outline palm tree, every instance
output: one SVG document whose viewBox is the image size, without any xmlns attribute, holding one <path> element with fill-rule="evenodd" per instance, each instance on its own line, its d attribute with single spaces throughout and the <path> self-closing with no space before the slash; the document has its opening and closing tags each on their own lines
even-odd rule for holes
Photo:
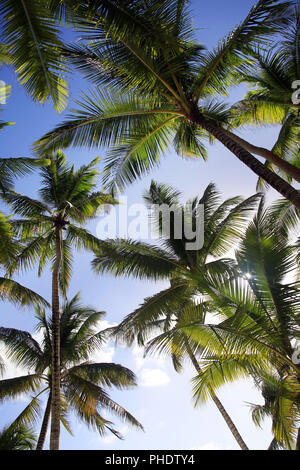
<svg viewBox="0 0 300 470">
<path fill-rule="evenodd" d="M 299 400 L 300 382 L 300 366 L 293 361 L 294 344 L 299 336 L 299 316 L 300 310 L 298 248 L 291 243 L 287 227 L 295 224 L 294 215 L 286 217 L 285 224 L 276 223 L 279 214 L 286 202 L 277 204 L 268 210 L 261 204 L 255 218 L 246 232 L 246 236 L 236 254 L 240 276 L 233 278 L 227 278 L 221 274 L 206 277 L 205 283 L 199 278 L 203 290 L 208 297 L 212 309 L 224 318 L 218 325 L 200 325 L 197 320 L 188 325 L 181 325 L 183 332 L 199 343 L 203 350 L 201 358 L 202 370 L 194 380 L 194 393 L 196 401 L 205 399 L 207 395 L 207 386 L 212 387 L 214 391 L 224 384 L 242 377 L 252 376 L 256 382 L 264 384 L 273 390 L 273 399 L 268 401 L 265 407 L 255 412 L 271 412 L 273 424 L 272 428 L 275 439 L 287 448 L 299 447 L 299 432 L 300 404 Z"/>
<path fill-rule="evenodd" d="M 244 21 L 239 25 L 212 51 L 205 53 L 202 46 L 194 42 L 190 17 L 184 0 L 162 1 L 153 0 L 148 2 L 126 2 L 117 14 L 115 2 L 94 2 L 87 10 L 88 19 L 83 27 L 86 39 L 93 39 L 85 45 L 69 47 L 65 54 L 70 61 L 98 86 L 97 90 L 81 102 L 81 109 L 76 110 L 66 121 L 36 142 L 36 149 L 41 153 L 73 144 L 83 146 L 111 145 L 111 150 L 106 159 L 104 182 L 109 187 L 118 189 L 151 169 L 159 160 L 160 156 L 172 142 L 178 154 L 206 158 L 203 138 L 214 138 L 219 141 L 254 172 L 300 209 L 300 194 L 280 177 L 265 166 L 229 135 L 223 127 L 230 123 L 231 112 L 219 102 L 213 101 L 214 95 L 227 95 L 228 87 L 237 83 L 236 73 L 243 69 L 253 48 L 257 45 L 266 46 L 266 37 L 279 30 L 279 24 L 285 23 L 285 14 L 290 2 L 282 3 L 272 0 L 259 0 Z M 285 172 L 288 168 L 300 179 L 300 170 L 284 161 Z M 110 93 L 103 93 L 104 86 Z"/>
<path fill-rule="evenodd" d="M 235 117 L 234 122 L 236 126 L 247 125 L 256 126 L 270 124 L 277 124 L 281 126 L 280 132 L 271 152 L 265 149 L 249 145 L 235 136 L 249 151 L 265 157 L 272 153 L 278 157 L 291 163 L 299 168 L 299 148 L 298 144 L 299 138 L 299 105 L 293 103 L 291 96 L 292 85 L 299 77 L 300 72 L 299 49 L 300 19 L 300 7 L 295 7 L 294 13 L 287 28 L 282 31 L 282 41 L 278 49 L 274 54 L 273 49 L 267 52 L 257 51 L 253 52 L 255 59 L 248 71 L 241 74 L 241 81 L 252 87 L 244 99 L 233 107 Z M 276 170 L 276 158 L 274 164 L 269 157 L 264 164 L 274 171 Z M 260 179 L 259 184 L 265 183 Z"/>
<path fill-rule="evenodd" d="M 142 428 L 139 422 L 125 409 L 110 398 L 105 389 L 107 387 L 128 388 L 136 385 L 135 377 L 132 371 L 116 363 L 100 363 L 92 361 L 93 354 L 105 344 L 106 336 L 104 332 L 99 330 L 99 325 L 104 313 L 81 305 L 78 293 L 70 302 L 66 301 L 63 307 L 61 317 L 60 344 L 61 400 L 61 421 L 70 433 L 68 414 L 73 411 L 89 426 L 95 429 L 102 435 L 108 431 L 121 438 L 121 434 L 113 428 L 113 424 L 102 416 L 102 411 L 107 410 L 136 427 Z M 51 411 L 52 349 L 54 334 L 54 326 L 52 320 L 48 318 L 44 309 L 36 308 L 37 328 L 38 336 L 42 336 L 39 343 L 29 332 L 8 328 L 0 328 L 0 339 L 7 348 L 10 358 L 18 365 L 28 370 L 28 375 L 0 380 L 0 393 L 1 399 L 13 397 L 21 393 L 35 392 L 27 406 L 16 419 L 14 425 L 21 425 L 25 422 L 33 426 L 42 408 L 40 397 L 47 395 L 39 437 L 37 443 L 37 450 L 42 450 L 46 438 Z"/>
<path fill-rule="evenodd" d="M 95 190 L 97 173 L 95 167 L 100 159 L 95 159 L 89 164 L 81 167 L 76 171 L 68 163 L 64 154 L 60 152 L 51 157 L 51 164 L 47 167 L 41 169 L 42 186 L 39 192 L 41 200 L 37 200 L 11 191 L 4 195 L 4 199 L 21 218 L 13 221 L 14 230 L 24 245 L 22 250 L 10 267 L 11 272 L 17 269 L 26 269 L 38 261 L 38 270 L 39 276 L 48 262 L 52 262 L 52 319 L 54 326 L 52 366 L 53 373 L 52 388 L 52 396 L 51 449 L 58 449 L 59 443 L 60 415 L 60 355 L 59 351 L 60 323 L 60 306 L 59 289 L 65 296 L 71 274 L 72 262 L 72 247 L 89 249 L 96 246 L 100 241 L 81 226 L 87 221 L 94 217 L 98 208 L 103 204 L 116 202 L 109 196 Z"/>
<path fill-rule="evenodd" d="M 36 442 L 36 437 L 32 430 L 23 425 L 15 426 L 11 425 L 2 429 L 0 433 L 0 451 L 15 450 L 33 450 Z"/>
<path fill-rule="evenodd" d="M 114 336 L 124 338 L 130 343 L 136 338 L 144 346 L 155 332 L 164 332 L 162 335 L 169 346 L 168 351 L 171 355 L 175 369 L 180 370 L 182 357 L 187 356 L 199 373 L 200 367 L 197 357 L 201 351 L 195 342 L 189 340 L 186 335 L 178 334 L 180 324 L 187 313 L 193 310 L 189 308 L 193 297 L 202 293 L 195 279 L 208 273 L 222 272 L 232 276 L 234 272 L 234 261 L 222 257 L 241 239 L 249 221 L 249 216 L 257 205 L 260 195 L 255 195 L 245 200 L 239 197 L 231 198 L 220 204 L 220 197 L 214 185 L 210 184 L 205 190 L 202 198 L 195 198 L 189 202 L 192 212 L 188 223 L 193 227 L 200 207 L 204 205 L 204 218 L 202 222 L 205 235 L 203 248 L 191 250 L 186 245 L 188 240 L 184 235 L 179 239 L 176 234 L 176 224 L 182 224 L 182 219 L 178 222 L 178 215 L 183 213 L 185 206 L 180 205 L 178 199 L 179 193 L 170 187 L 152 182 L 149 192 L 144 195 L 149 204 L 167 205 L 176 210 L 170 216 L 170 227 L 166 227 L 159 212 L 154 213 L 154 219 L 164 239 L 163 248 L 144 243 L 121 239 L 104 241 L 93 260 L 93 266 L 96 272 L 111 272 L 117 276 L 132 276 L 144 279 L 169 279 L 170 287 L 146 299 L 142 305 L 124 319 L 119 326 L 114 329 Z M 232 421 L 216 395 L 212 388 L 211 396 L 240 446 L 244 451 L 247 447 Z M 196 309 L 197 318 L 204 318 L 204 314 L 200 314 L 200 310 Z"/>
</svg>

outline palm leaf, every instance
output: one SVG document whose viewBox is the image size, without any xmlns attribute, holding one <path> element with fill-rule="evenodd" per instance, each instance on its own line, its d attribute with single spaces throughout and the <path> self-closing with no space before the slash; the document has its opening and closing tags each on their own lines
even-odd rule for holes
<svg viewBox="0 0 300 470">
<path fill-rule="evenodd" d="M 23 0 L 19 1 L 13 0 L 5 0 L 2 4 L 2 12 L 4 20 L 3 31 L 7 48 L 10 55 L 11 61 L 16 70 L 20 82 L 35 101 L 43 102 L 50 96 L 57 110 L 61 112 L 66 105 L 68 92 L 65 77 L 67 69 L 61 53 L 62 43 L 59 37 L 59 32 L 54 20 L 48 7 L 48 2 Z"/>
</svg>

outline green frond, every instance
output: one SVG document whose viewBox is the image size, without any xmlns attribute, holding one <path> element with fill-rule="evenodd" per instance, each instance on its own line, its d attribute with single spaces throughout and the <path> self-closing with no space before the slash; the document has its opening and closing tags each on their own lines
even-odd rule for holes
<svg viewBox="0 0 300 470">
<path fill-rule="evenodd" d="M 119 239 L 114 240 L 107 240 L 101 241 L 99 248 L 95 251 L 95 257 L 92 262 L 93 269 L 98 273 L 111 272 L 116 276 L 133 276 L 140 279 L 147 278 L 151 278 L 155 280 L 161 278 L 168 278 L 173 271 L 178 267 L 177 259 L 162 249 L 138 241 Z"/>
<path fill-rule="evenodd" d="M 30 289 L 11 279 L 0 277 L 0 298 L 3 300 L 8 300 L 11 302 L 21 306 L 31 306 L 37 304 L 49 307 L 49 302 L 41 296 Z"/>
<path fill-rule="evenodd" d="M 50 162 L 50 160 L 46 158 L 21 158 L 0 158 L 0 189 L 4 193 L 13 187 L 14 181 L 17 178 L 22 177 L 27 174 L 33 171 L 37 167 L 47 166 Z"/>
<path fill-rule="evenodd" d="M 10 64 L 11 60 L 8 50 L 7 46 L 5 44 L 1 43 L 0 44 L 0 66 L 2 66 L 4 64 Z"/>
<path fill-rule="evenodd" d="M 100 245 L 100 241 L 97 237 L 93 235 L 87 230 L 83 228 L 76 226 L 73 224 L 69 224 L 67 229 L 66 240 L 69 244 L 72 244 L 75 248 L 79 250 L 83 248 L 90 251 L 98 249 Z"/>
<path fill-rule="evenodd" d="M 0 211 L 0 263 L 6 266 L 15 255 L 16 255 L 18 246 L 14 239 L 13 229 L 10 223 L 10 220 L 6 217 Z"/>
<path fill-rule="evenodd" d="M 65 148 L 71 145 L 89 147 L 87 148 L 103 146 L 108 147 L 114 144 L 121 135 L 126 135 L 137 122 L 143 121 L 147 122 L 154 116 L 166 115 L 174 113 L 180 115 L 171 104 L 164 103 L 158 104 L 153 108 L 151 101 L 142 98 L 138 98 L 133 94 L 122 96 L 112 92 L 105 92 L 101 89 L 97 88 L 88 95 L 83 93 L 83 100 L 75 102 L 79 105 L 79 109 L 73 109 L 71 114 L 67 115 L 67 120 L 44 136 L 35 143 L 35 149 L 39 152 L 46 153 L 50 150 L 54 150 L 60 148 Z"/>
<path fill-rule="evenodd" d="M 170 312 L 178 307 L 179 304 L 189 299 L 189 286 L 187 281 L 178 281 L 173 283 L 170 287 L 152 296 L 145 299 L 142 305 L 141 305 L 133 312 L 125 317 L 125 318 L 115 330 L 113 335 L 117 338 L 125 339 L 127 342 L 131 343 L 137 333 L 142 346 L 145 341 L 143 333 L 144 328 L 148 325 L 164 316 L 166 312 Z"/>
<path fill-rule="evenodd" d="M 40 401 L 37 396 L 36 396 L 31 399 L 29 403 L 19 414 L 15 419 L 11 426 L 13 427 L 24 426 L 28 427 L 26 426 L 34 427 L 39 419 L 41 410 L 41 405 Z"/>
<path fill-rule="evenodd" d="M 225 357 L 219 356 L 206 360 L 205 358 L 201 360 L 201 372 L 192 380 L 193 386 L 193 395 L 196 407 L 210 398 L 210 390 L 217 391 L 220 387 L 233 382 L 239 379 L 245 379 L 252 375 L 261 373 L 261 371 L 269 370 L 269 364 L 260 355 L 250 354 L 241 356 L 233 354 L 231 356 L 227 355 Z"/>
<path fill-rule="evenodd" d="M 37 218 L 41 215 L 49 215 L 50 211 L 48 207 L 40 201 L 31 198 L 12 191 L 4 193 L 6 194 L 3 197 L 4 201 L 10 206 L 15 213 L 24 217 Z"/>
<path fill-rule="evenodd" d="M 37 366 L 42 355 L 42 351 L 39 345 L 29 333 L 25 331 L 9 328 L 0 327 L 0 341 L 5 345 L 8 358 L 12 359 L 17 365 L 29 368 L 34 368 Z"/>
<path fill-rule="evenodd" d="M 17 270 L 26 270 L 30 268 L 38 261 L 40 257 L 43 258 L 44 254 L 45 246 L 48 240 L 53 241 L 51 236 L 54 229 L 51 227 L 39 236 L 39 234 L 28 239 L 22 240 L 23 244 L 22 244 L 17 256 L 11 261 L 9 268 L 9 272 L 10 274 Z M 50 249 L 52 248 L 50 244 Z"/>
<path fill-rule="evenodd" d="M 173 145 L 177 154 L 183 157 L 202 158 L 207 161 L 207 152 L 205 146 L 202 141 L 205 137 L 207 140 L 207 134 L 192 124 L 182 119 L 178 123 L 175 135 L 173 141 Z"/>
<path fill-rule="evenodd" d="M 193 86 L 197 102 L 202 94 L 209 93 L 227 94 L 228 86 L 236 85 L 236 71 L 249 61 L 248 57 L 249 51 L 253 50 L 258 44 L 261 49 L 269 44 L 269 37 L 280 29 L 281 25 L 287 22 L 286 14 L 289 4 L 271 0 L 259 0 L 251 9 L 245 20 L 241 23 L 220 42 L 215 50 L 203 55 L 200 63 L 198 75 L 195 79 Z"/>
<path fill-rule="evenodd" d="M 76 374 L 70 374 L 68 382 L 68 387 L 65 393 L 68 400 L 82 419 L 89 425 L 94 427 L 103 433 L 105 430 L 105 425 L 110 425 L 110 422 L 102 419 L 100 423 L 98 423 L 99 415 L 97 408 L 104 408 L 116 414 L 121 418 L 130 424 L 141 429 L 141 424 L 126 410 L 108 397 L 107 393 L 102 388 L 90 381 L 83 378 Z M 101 424 L 101 428 L 99 429 L 99 424 Z"/>
<path fill-rule="evenodd" d="M 1 401 L 8 399 L 12 399 L 19 395 L 30 391 L 35 392 L 40 386 L 41 381 L 40 377 L 36 374 L 28 374 L 28 375 L 16 377 L 15 378 L 5 379 L 0 380 L 0 397 Z"/>
<path fill-rule="evenodd" d="M 114 386 L 120 389 L 131 387 L 136 385 L 136 377 L 132 371 L 124 367 L 119 364 L 111 363 L 88 363 L 86 364 L 82 364 L 75 366 L 68 370 L 68 374 L 75 375 L 91 381 L 91 382 L 96 383 L 101 386 L 105 386 L 110 387 Z"/>
<path fill-rule="evenodd" d="M 136 179 L 149 172 L 155 166 L 159 164 L 159 161 L 171 144 L 171 140 L 174 134 L 174 125 L 179 117 L 175 115 L 167 116 L 160 115 L 154 117 L 146 125 L 141 120 L 134 125 L 128 135 L 123 137 L 118 141 L 118 145 L 112 148 L 105 159 L 105 166 L 103 174 L 103 181 L 104 187 L 110 190 L 122 190 L 126 184 L 131 183 Z"/>
<path fill-rule="evenodd" d="M 3 34 L 10 60 L 16 71 L 19 81 L 35 101 L 43 102 L 50 96 L 56 108 L 60 112 L 66 107 L 68 92 L 65 78 L 67 71 L 66 62 L 62 55 L 62 43 L 59 36 L 59 31 L 48 7 L 48 3 L 40 0 L 34 1 L 28 1 L 4 0 L 1 6 L 3 18 Z"/>
<path fill-rule="evenodd" d="M 227 254 L 229 250 L 239 242 L 243 237 L 249 223 L 250 217 L 254 212 L 258 205 L 261 196 L 260 194 L 256 194 L 237 204 L 230 210 L 228 215 L 223 219 L 221 223 L 216 226 L 207 243 L 207 253 L 214 257 L 218 257 Z"/>
<path fill-rule="evenodd" d="M 0 451 L 8 451 L 33 450 L 35 446 L 36 442 L 36 436 L 33 430 L 23 425 L 16 426 L 10 425 L 0 431 Z"/>
</svg>

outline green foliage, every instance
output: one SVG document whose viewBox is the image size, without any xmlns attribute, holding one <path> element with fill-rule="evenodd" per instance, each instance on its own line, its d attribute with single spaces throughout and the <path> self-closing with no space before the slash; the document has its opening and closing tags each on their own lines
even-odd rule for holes
<svg viewBox="0 0 300 470">
<path fill-rule="evenodd" d="M 240 75 L 240 81 L 248 85 L 251 89 L 242 101 L 237 103 L 232 109 L 234 126 L 245 126 L 280 125 L 280 131 L 272 151 L 281 158 L 288 161 L 298 168 L 300 167 L 299 138 L 299 117 L 298 106 L 292 103 L 292 84 L 299 79 L 300 68 L 299 53 L 300 19 L 299 6 L 295 6 L 293 12 L 288 18 L 286 27 L 280 28 L 281 40 L 278 46 L 267 51 L 257 48 L 252 53 L 254 60 Z M 260 178 L 258 186 L 263 187 L 264 183 Z M 275 166 L 269 165 L 275 172 Z"/>
<path fill-rule="evenodd" d="M 59 276 L 61 291 L 65 296 L 71 274 L 73 256 L 71 247 L 90 249 L 95 248 L 100 241 L 81 226 L 95 215 L 101 205 L 117 203 L 112 197 L 96 190 L 98 172 L 96 166 L 100 159 L 93 160 L 90 164 L 81 166 L 77 171 L 68 162 L 63 152 L 57 152 L 55 156 L 50 157 L 51 164 L 40 169 L 42 183 L 39 193 L 40 199 L 34 199 L 11 190 L 6 192 L 3 196 L 4 201 L 10 206 L 16 216 L 22 217 L 11 221 L 15 235 L 20 238 L 21 248 L 15 258 L 11 260 L 9 268 L 10 274 L 17 269 L 28 269 L 38 262 L 38 274 L 41 275 L 47 263 L 54 265 L 56 257 L 56 238 L 55 233 L 57 226 L 62 232 L 62 260 L 60 267 Z"/>
<path fill-rule="evenodd" d="M 287 215 L 282 211 L 284 204 L 278 203 L 268 210 L 261 205 L 255 218 L 250 224 L 245 237 L 235 255 L 239 272 L 239 278 L 227 279 L 220 275 L 208 277 L 205 292 L 209 299 L 212 310 L 222 315 L 224 319 L 221 323 L 203 325 L 196 322 L 183 327 L 183 331 L 201 344 L 204 351 L 201 362 L 202 372 L 194 380 L 194 395 L 197 402 L 207 398 L 207 390 L 209 386 L 216 390 L 221 386 L 240 378 L 251 376 L 259 383 L 264 384 L 262 390 L 265 394 L 265 386 L 272 386 L 274 391 L 272 403 L 268 402 L 262 407 L 256 407 L 254 417 L 256 424 L 260 423 L 265 414 L 271 415 L 273 422 L 272 429 L 276 440 L 287 448 L 294 448 L 299 419 L 299 368 L 292 360 L 294 342 L 299 336 L 299 314 L 300 310 L 299 287 L 299 265 L 297 261 L 298 253 L 290 242 L 287 229 L 288 224 L 294 223 L 293 214 L 280 223 L 280 214 Z"/>
<path fill-rule="evenodd" d="M 109 388 L 126 389 L 136 386 L 136 378 L 132 371 L 119 364 L 111 363 L 97 363 L 92 361 L 93 354 L 105 345 L 107 338 L 107 332 L 99 330 L 99 322 L 103 319 L 104 312 L 97 311 L 90 307 L 86 307 L 81 304 L 78 293 L 70 302 L 66 301 L 62 309 L 60 333 L 61 345 L 61 421 L 69 430 L 68 419 L 70 412 L 75 412 L 85 423 L 98 431 L 102 435 L 109 431 L 121 438 L 123 437 L 114 429 L 113 424 L 102 416 L 102 411 L 107 410 L 129 424 L 138 428 L 142 428 L 141 424 L 123 407 L 111 399 L 105 389 Z M 53 326 L 44 309 L 36 307 L 37 330 L 43 339 L 38 343 L 29 332 L 4 327 L 0 328 L 0 340 L 5 346 L 9 358 L 17 365 L 29 370 L 34 370 L 34 374 L 8 379 L 1 379 L 0 384 L 0 395 L 2 400 L 12 398 L 22 394 L 30 392 L 34 394 L 28 405 L 19 415 L 12 425 L 27 425 L 34 426 L 42 411 L 41 404 L 38 398 L 41 394 L 49 392 L 51 376 L 51 357 Z"/>
<path fill-rule="evenodd" d="M 211 136 L 194 122 L 195 109 L 202 116 L 213 121 L 219 126 L 230 125 L 230 114 L 224 105 L 215 100 L 218 96 L 227 94 L 229 87 L 238 83 L 237 77 L 249 63 L 249 54 L 256 46 L 267 47 L 270 35 L 279 31 L 281 26 L 287 24 L 289 2 L 279 2 L 275 0 L 261 0 L 253 7 L 244 21 L 239 25 L 212 51 L 207 51 L 194 40 L 188 1 L 154 0 L 145 2 L 124 2 L 121 7 L 115 2 L 94 2 L 88 5 L 72 1 L 71 6 L 82 19 L 75 25 L 84 35 L 84 43 L 65 48 L 65 55 L 69 61 L 100 89 L 84 99 L 64 123 L 41 138 L 36 144 L 36 150 L 42 153 L 71 145 L 88 146 L 110 145 L 110 149 L 106 158 L 104 174 L 105 188 L 119 190 L 152 169 L 172 144 L 179 155 L 206 158 L 205 141 Z M 113 95 L 113 100 L 103 95 L 103 88 Z"/>
<path fill-rule="evenodd" d="M 43 102 L 50 96 L 56 108 L 60 112 L 66 107 L 68 93 L 66 80 L 67 66 L 62 54 L 62 44 L 56 22 L 50 10 L 48 1 L 6 0 L 1 3 L 1 15 L 3 19 L 3 33 L 5 48 L 9 55 L 10 61 L 16 71 L 19 81 L 35 101 Z"/>
<path fill-rule="evenodd" d="M 9 426 L 1 430 L 0 435 L 0 450 L 4 451 L 21 450 L 33 450 L 36 442 L 36 437 L 33 431 L 25 426 L 19 425 L 21 426 Z"/>
</svg>

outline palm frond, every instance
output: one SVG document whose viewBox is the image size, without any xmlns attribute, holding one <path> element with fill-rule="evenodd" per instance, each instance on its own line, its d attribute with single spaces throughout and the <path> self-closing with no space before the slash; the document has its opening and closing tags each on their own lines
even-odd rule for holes
<svg viewBox="0 0 300 470">
<path fill-rule="evenodd" d="M 8 52 L 10 56 L 11 62 L 15 69 L 19 80 L 26 90 L 32 97 L 36 101 L 43 102 L 50 96 L 57 110 L 60 112 L 64 109 L 67 103 L 67 84 L 65 80 L 67 69 L 66 63 L 61 53 L 62 43 L 59 36 L 59 32 L 54 20 L 48 7 L 48 2 L 39 1 L 27 1 L 5 0 L 1 6 L 4 21 L 3 26 L 3 33 Z"/>
<path fill-rule="evenodd" d="M 30 289 L 11 279 L 0 277 L 0 297 L 4 300 L 8 300 L 13 303 L 23 306 L 29 306 L 33 305 L 38 304 L 48 307 L 49 305 L 48 301 L 38 294 Z"/>
</svg>

